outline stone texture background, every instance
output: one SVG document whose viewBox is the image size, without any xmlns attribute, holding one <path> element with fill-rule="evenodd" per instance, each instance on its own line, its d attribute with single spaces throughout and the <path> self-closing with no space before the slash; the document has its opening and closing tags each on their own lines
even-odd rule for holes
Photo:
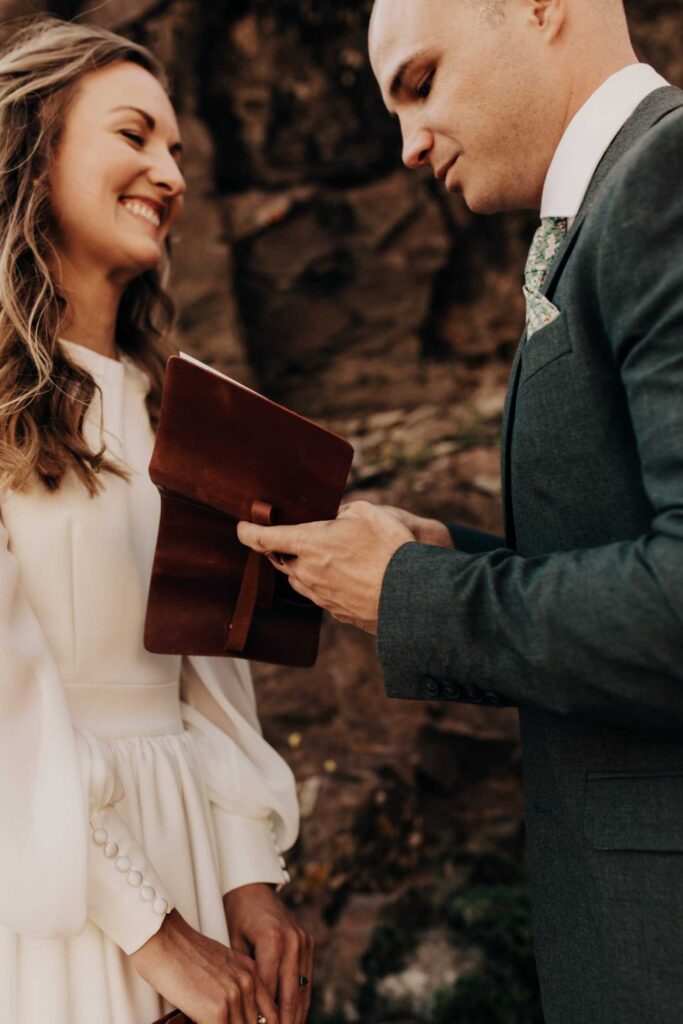
<svg viewBox="0 0 683 1024">
<path fill-rule="evenodd" d="M 397 129 L 384 110 L 367 61 L 365 35 L 371 0 L 5 0 L 0 3 L 0 29 L 9 34 L 19 18 L 44 11 L 104 24 L 149 44 L 170 68 L 187 154 L 188 204 L 175 241 L 174 282 L 180 344 L 197 355 L 349 437 L 357 451 L 348 497 L 393 504 L 497 532 L 501 526 L 498 468 L 498 434 L 508 366 L 522 328 L 521 274 L 536 215 L 472 216 L 459 198 L 440 192 L 431 177 L 402 170 Z M 524 888 L 522 793 L 515 711 L 386 701 L 371 638 L 330 621 L 325 624 L 318 667 L 308 672 L 255 667 L 265 732 L 294 766 L 304 813 L 301 838 L 290 859 L 294 879 L 287 896 L 318 939 L 319 963 L 314 1022 L 384 1021 L 513 1024 L 540 1021 Z M 683 86 L 683 9 L 679 0 L 628 0 L 637 51 L 676 84 Z"/>
</svg>

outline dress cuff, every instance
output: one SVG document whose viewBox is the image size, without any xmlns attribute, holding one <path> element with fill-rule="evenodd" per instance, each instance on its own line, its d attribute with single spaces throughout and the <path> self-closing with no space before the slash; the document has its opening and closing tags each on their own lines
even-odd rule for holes
<svg viewBox="0 0 683 1024">
<path fill-rule="evenodd" d="M 117 944 L 129 955 L 141 947 L 162 926 L 166 915 L 174 906 L 173 900 L 143 850 L 133 837 L 120 815 L 113 806 L 107 806 L 95 812 L 90 819 L 88 878 L 88 913 L 90 918 Z"/>
<path fill-rule="evenodd" d="M 222 891 L 224 895 L 241 886 L 256 883 L 269 883 L 277 886 L 278 891 L 291 880 L 284 857 L 277 843 L 275 829 L 271 818 L 249 818 L 229 813 L 214 803 L 212 809 L 217 840 Z"/>
</svg>

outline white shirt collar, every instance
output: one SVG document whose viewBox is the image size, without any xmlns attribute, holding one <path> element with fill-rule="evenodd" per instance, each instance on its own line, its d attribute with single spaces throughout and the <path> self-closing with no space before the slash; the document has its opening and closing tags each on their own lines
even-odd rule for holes
<svg viewBox="0 0 683 1024">
<path fill-rule="evenodd" d="M 126 371 L 142 385 L 147 391 L 151 386 L 151 379 L 146 371 L 140 368 L 124 351 L 117 347 L 118 359 L 106 356 L 84 345 L 59 337 L 59 342 L 66 350 L 70 358 L 80 366 L 91 372 L 98 379 L 105 379 L 109 381 L 123 379 Z"/>
<path fill-rule="evenodd" d="M 541 206 L 541 216 L 568 217 L 570 226 L 580 207 L 596 168 L 611 142 L 642 100 L 653 91 L 669 83 L 649 65 L 640 63 L 627 66 L 605 80 L 576 113 L 567 127 L 555 152 L 545 180 Z"/>
</svg>

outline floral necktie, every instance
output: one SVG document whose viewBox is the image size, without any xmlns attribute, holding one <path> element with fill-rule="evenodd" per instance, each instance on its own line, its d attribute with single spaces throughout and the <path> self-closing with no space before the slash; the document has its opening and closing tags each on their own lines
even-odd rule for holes
<svg viewBox="0 0 683 1024">
<path fill-rule="evenodd" d="M 557 317 L 560 313 L 540 291 L 546 279 L 550 267 L 567 232 L 568 218 L 546 217 L 541 222 L 533 238 L 525 269 L 525 283 L 523 289 L 526 301 L 527 319 L 527 338 Z"/>
</svg>

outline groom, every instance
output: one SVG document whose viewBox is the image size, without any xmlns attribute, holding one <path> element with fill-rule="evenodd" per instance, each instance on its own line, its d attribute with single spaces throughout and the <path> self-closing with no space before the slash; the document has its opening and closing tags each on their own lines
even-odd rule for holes
<svg viewBox="0 0 683 1024">
<path fill-rule="evenodd" d="M 477 213 L 533 208 L 542 216 L 524 273 L 527 323 L 510 377 L 503 432 L 504 540 L 361 502 L 347 504 L 334 522 L 266 528 L 240 523 L 241 541 L 273 559 L 295 589 L 343 620 L 375 634 L 389 696 L 520 707 L 527 824 L 537 959 L 547 1024 L 679 1024 L 683 1019 L 683 94 L 635 58 L 620 0 L 377 0 L 370 30 L 370 56 L 387 108 L 400 119 L 407 167 L 427 167 Z"/>
</svg>

